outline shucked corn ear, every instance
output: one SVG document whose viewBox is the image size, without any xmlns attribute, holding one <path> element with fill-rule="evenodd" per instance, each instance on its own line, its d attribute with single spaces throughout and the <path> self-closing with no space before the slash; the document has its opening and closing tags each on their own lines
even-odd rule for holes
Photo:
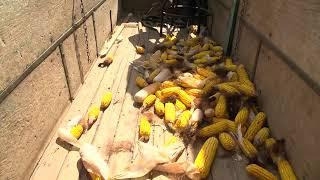
<svg viewBox="0 0 320 180">
<path fill-rule="evenodd" d="M 185 90 L 187 94 L 191 95 L 195 97 L 201 97 L 203 93 L 204 92 L 200 89 L 190 88 L 191 89 L 187 89 Z"/>
<path fill-rule="evenodd" d="M 295 180 L 297 179 L 293 170 L 293 169 L 288 161 L 284 159 L 279 159 L 281 160 L 277 161 L 277 165 L 279 173 L 281 177 L 281 180 Z"/>
<path fill-rule="evenodd" d="M 236 71 L 238 75 L 239 79 L 239 82 L 245 84 L 250 85 L 248 86 L 254 87 L 254 85 L 250 80 L 248 74 L 245 69 L 243 65 L 241 64 L 240 64 L 237 69 Z"/>
<path fill-rule="evenodd" d="M 148 95 L 153 94 L 159 89 L 160 85 L 160 83 L 155 83 L 151 84 L 145 87 L 139 91 L 134 95 L 134 101 L 138 103 L 142 103 L 143 101 Z"/>
<path fill-rule="evenodd" d="M 252 141 L 254 137 L 257 133 L 263 126 L 265 122 L 266 118 L 266 114 L 262 112 L 259 112 L 255 117 L 253 121 L 248 128 L 244 137 L 245 138 L 249 140 L 250 141 Z"/>
<path fill-rule="evenodd" d="M 231 135 L 225 132 L 223 132 L 219 134 L 219 140 L 224 149 L 229 150 L 227 151 L 231 151 L 235 149 L 236 147 L 236 143 L 234 139 L 233 139 Z"/>
<path fill-rule="evenodd" d="M 241 124 L 242 125 L 244 125 L 246 122 L 249 116 L 249 111 L 248 107 L 245 106 L 241 108 L 237 114 L 235 118 L 235 122 L 237 126 Z"/>
<path fill-rule="evenodd" d="M 167 55 L 166 51 L 162 53 L 160 58 L 162 59 L 160 60 L 166 60 L 168 55 Z"/>
<path fill-rule="evenodd" d="M 229 83 L 225 83 L 227 84 L 234 87 L 235 88 L 244 95 L 251 97 L 256 96 L 256 92 L 254 86 L 249 85 L 244 83 L 236 82 L 231 82 Z"/>
<path fill-rule="evenodd" d="M 105 92 L 102 97 L 100 108 L 100 109 L 105 110 L 110 104 L 112 100 L 112 93 L 110 92 Z"/>
<path fill-rule="evenodd" d="M 175 59 L 169 59 L 162 61 L 166 64 L 171 65 L 175 65 L 179 62 Z"/>
<path fill-rule="evenodd" d="M 151 132 L 151 126 L 149 122 L 147 117 L 143 115 L 140 119 L 140 125 L 139 132 L 140 138 L 141 138 L 145 141 L 147 141 L 149 139 Z"/>
<path fill-rule="evenodd" d="M 173 103 L 167 102 L 169 103 L 165 103 L 165 119 L 164 119 L 166 123 L 175 123 L 176 118 L 176 114 L 175 107 Z"/>
<path fill-rule="evenodd" d="M 215 85 L 221 82 L 221 79 L 215 79 L 208 81 L 205 85 L 202 90 L 203 90 L 203 96 L 207 96 L 211 93 L 214 88 Z"/>
<path fill-rule="evenodd" d="M 181 102 L 187 106 L 185 107 L 191 107 L 193 101 L 191 97 L 183 90 L 179 90 L 178 89 L 177 94 Z"/>
<path fill-rule="evenodd" d="M 89 109 L 88 114 L 88 118 L 93 120 L 97 120 L 98 117 L 100 112 L 100 108 L 98 106 L 94 105 L 92 105 Z"/>
<path fill-rule="evenodd" d="M 163 89 L 171 87 L 177 87 L 177 84 L 172 81 L 168 81 L 170 80 L 166 81 L 165 81 L 161 83 L 160 89 Z"/>
<path fill-rule="evenodd" d="M 216 117 L 221 118 L 222 118 L 226 117 L 227 111 L 227 101 L 225 96 L 224 95 L 220 95 L 217 102 L 215 109 L 215 113 Z"/>
<path fill-rule="evenodd" d="M 177 91 L 181 90 L 181 87 L 169 87 L 161 90 L 161 95 L 166 98 L 166 97 L 170 97 L 174 95 L 176 95 Z"/>
<path fill-rule="evenodd" d="M 262 167 L 257 165 L 258 164 L 250 164 L 246 167 L 246 171 L 252 176 L 253 176 L 259 180 L 277 180 L 277 177 L 267 170 Z"/>
<path fill-rule="evenodd" d="M 155 102 L 155 111 L 158 116 L 160 116 L 164 115 L 164 111 L 165 107 L 164 109 L 164 104 L 161 102 L 159 98 L 157 98 Z"/>
<path fill-rule="evenodd" d="M 211 137 L 207 139 L 201 148 L 196 158 L 194 163 L 197 169 L 199 170 L 201 179 L 205 179 L 208 175 L 210 171 L 211 167 L 211 166 L 215 158 L 216 153 L 218 146 L 218 142 L 217 138 L 213 137 Z"/>
<path fill-rule="evenodd" d="M 141 88 L 143 88 L 147 86 L 148 84 L 145 80 L 145 79 L 140 76 L 137 76 L 136 81 L 136 85 Z"/>
<path fill-rule="evenodd" d="M 240 92 L 235 88 L 225 83 L 221 83 L 223 84 L 219 84 L 215 86 L 219 91 L 227 95 L 232 96 L 236 95 L 240 95 Z"/>
<path fill-rule="evenodd" d="M 79 139 L 82 134 L 84 129 L 83 129 L 82 125 L 79 124 L 71 128 L 70 133 L 72 136 L 78 139 Z"/>
<path fill-rule="evenodd" d="M 189 120 L 192 114 L 189 110 L 185 110 L 185 111 L 181 113 L 181 114 L 177 120 L 175 124 L 175 125 L 177 129 L 177 130 L 181 131 L 185 130 L 188 126 L 189 124 Z"/>
<path fill-rule="evenodd" d="M 273 138 L 269 138 L 265 140 L 265 147 L 268 152 L 274 151 L 273 150 L 274 145 L 275 147 L 276 142 L 277 141 Z"/>
<path fill-rule="evenodd" d="M 198 131 L 198 136 L 203 137 L 208 137 L 219 134 L 220 133 L 227 131 L 235 132 L 236 130 L 235 123 L 233 121 L 227 120 L 223 120 L 218 122 L 202 128 Z"/>
<path fill-rule="evenodd" d="M 265 140 L 269 138 L 270 132 L 269 128 L 265 127 L 261 129 L 260 129 L 256 135 L 255 134 L 254 141 L 254 145 L 259 146 L 263 144 L 265 143 L 263 142 L 267 141 Z"/>
<path fill-rule="evenodd" d="M 242 142 L 240 142 L 240 147 L 245 156 L 249 158 L 250 159 L 252 159 L 256 157 L 258 153 L 257 149 L 254 146 L 250 141 L 245 138 L 242 138 Z"/>
<path fill-rule="evenodd" d="M 186 110 L 186 106 L 178 99 L 176 99 L 175 106 L 177 111 L 182 111 Z"/>
<path fill-rule="evenodd" d="M 196 70 L 198 74 L 203 76 L 206 77 L 216 77 L 217 75 L 213 72 L 210 70 L 205 68 L 197 67 Z"/>
<path fill-rule="evenodd" d="M 153 105 L 157 97 L 154 95 L 152 94 L 148 96 L 144 99 L 143 103 L 142 107 L 143 105 L 143 108 L 145 108 L 149 107 Z"/>
<path fill-rule="evenodd" d="M 198 59 L 208 55 L 212 54 L 212 51 L 203 51 L 201 52 L 196 54 L 192 56 L 192 59 Z"/>
</svg>

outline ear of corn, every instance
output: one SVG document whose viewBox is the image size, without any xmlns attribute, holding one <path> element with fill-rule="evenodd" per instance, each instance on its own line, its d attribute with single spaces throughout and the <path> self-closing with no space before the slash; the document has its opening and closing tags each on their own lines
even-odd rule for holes
<svg viewBox="0 0 320 180">
<path fill-rule="evenodd" d="M 193 77 L 199 80 L 204 80 L 206 77 L 200 75 L 196 73 L 195 73 Z"/>
<path fill-rule="evenodd" d="M 209 54 L 213 52 L 210 51 L 203 51 L 201 52 L 196 54 L 192 56 L 192 59 L 199 59 L 207 55 L 211 55 Z"/>
<path fill-rule="evenodd" d="M 200 176 L 202 179 L 206 178 L 209 174 L 211 167 L 212 164 L 215 158 L 216 153 L 218 146 L 218 140 L 214 137 L 210 137 L 212 138 L 208 138 L 201 148 L 196 158 L 194 163 L 196 167 L 199 171 L 200 172 Z"/>
<path fill-rule="evenodd" d="M 176 113 L 174 104 L 169 102 L 170 103 L 165 103 L 165 121 L 166 123 L 170 123 L 174 124 L 176 119 Z"/>
<path fill-rule="evenodd" d="M 176 128 L 180 131 L 182 131 L 186 129 L 188 127 L 189 123 L 189 118 L 190 120 L 192 113 L 188 110 L 183 111 L 182 113 L 177 120 L 175 124 Z"/>
<path fill-rule="evenodd" d="M 258 113 L 255 117 L 253 121 L 248 128 L 248 129 L 244 137 L 245 138 L 249 140 L 250 141 L 252 141 L 254 137 L 257 133 L 263 126 L 265 122 L 266 118 L 266 114 L 262 112 Z"/>
<path fill-rule="evenodd" d="M 205 84 L 205 85 L 202 90 L 203 90 L 203 96 L 207 96 L 211 93 L 214 88 L 215 85 L 220 83 L 221 81 L 221 79 L 214 79 L 209 81 Z"/>
<path fill-rule="evenodd" d="M 235 88 L 244 95 L 251 97 L 252 97 L 256 96 L 256 92 L 254 86 L 249 85 L 244 83 L 240 83 L 236 82 L 236 83 L 229 84 Z"/>
<path fill-rule="evenodd" d="M 249 111 L 248 107 L 245 106 L 241 108 L 237 114 L 235 118 L 235 122 L 237 126 L 241 124 L 242 125 L 244 125 L 246 123 L 249 116 Z"/>
<path fill-rule="evenodd" d="M 159 68 L 156 69 L 150 73 L 149 77 L 147 79 L 148 82 L 152 82 L 155 77 L 160 73 L 161 69 Z"/>
<path fill-rule="evenodd" d="M 160 116 L 164 115 L 165 109 L 164 111 L 165 107 L 164 109 L 164 104 L 161 102 L 159 98 L 157 98 L 155 102 L 155 110 L 157 115 Z"/>
<path fill-rule="evenodd" d="M 217 75 L 215 73 L 210 70 L 205 68 L 197 67 L 196 70 L 199 75 L 206 77 L 216 77 Z"/>
<path fill-rule="evenodd" d="M 223 48 L 220 46 L 212 46 L 210 49 L 214 51 L 223 51 Z"/>
<path fill-rule="evenodd" d="M 112 100 L 112 93 L 110 92 L 105 92 L 102 97 L 100 108 L 100 109 L 105 110 L 110 104 Z"/>
<path fill-rule="evenodd" d="M 141 88 L 143 88 L 147 86 L 148 84 L 145 80 L 145 79 L 140 76 L 137 76 L 136 81 L 136 85 Z"/>
<path fill-rule="evenodd" d="M 82 125 L 79 124 L 71 128 L 70 132 L 72 136 L 78 139 L 79 139 L 83 132 L 83 128 Z"/>
<path fill-rule="evenodd" d="M 215 109 L 215 113 L 216 117 L 221 118 L 222 118 L 226 117 L 227 111 L 227 101 L 225 96 L 224 95 L 220 95 L 217 102 Z"/>
<path fill-rule="evenodd" d="M 149 139 L 151 132 L 151 126 L 149 122 L 147 117 L 146 116 L 142 116 L 140 119 L 140 123 L 139 134 L 142 139 L 143 137 L 143 140 L 147 141 Z"/>
<path fill-rule="evenodd" d="M 171 87 L 177 87 L 177 84 L 172 81 L 167 80 L 167 81 L 162 82 L 160 88 L 161 89 L 163 89 Z"/>
<path fill-rule="evenodd" d="M 229 150 L 227 151 L 231 151 L 235 150 L 236 146 L 236 142 L 235 141 L 230 134 L 223 132 L 219 134 L 219 140 L 224 149 Z"/>
<path fill-rule="evenodd" d="M 181 102 L 187 107 L 191 107 L 191 105 L 193 101 L 191 97 L 183 90 L 179 90 L 178 89 L 177 94 Z"/>
<path fill-rule="evenodd" d="M 241 143 L 240 141 L 240 147 L 245 156 L 249 158 L 250 159 L 252 159 L 256 157 L 258 153 L 257 149 L 254 146 L 250 141 L 244 138 L 243 138 Z"/>
<path fill-rule="evenodd" d="M 254 85 L 250 80 L 247 72 L 242 64 L 238 66 L 236 71 L 238 75 L 239 79 L 239 83 L 240 82 L 244 84 L 246 84 L 252 87 L 254 87 Z"/>
<path fill-rule="evenodd" d="M 234 82 L 237 81 L 238 81 L 238 77 L 237 73 L 233 73 L 230 79 L 230 81 Z M 241 92 L 239 89 L 238 90 Z"/>
<path fill-rule="evenodd" d="M 240 95 L 240 92 L 235 88 L 227 84 L 223 83 L 221 84 L 219 84 L 215 86 L 219 91 L 227 95 L 232 96 L 236 95 Z"/>
<path fill-rule="evenodd" d="M 161 91 L 161 95 L 166 98 L 167 97 L 169 97 L 177 94 L 178 91 L 182 89 L 179 87 L 170 87 L 168 88 L 162 89 Z"/>
<path fill-rule="evenodd" d="M 249 174 L 260 180 L 277 180 L 277 177 L 267 170 L 262 167 L 257 165 L 258 164 L 249 164 L 246 168 L 246 170 L 248 173 Z"/>
<path fill-rule="evenodd" d="M 145 108 L 149 107 L 153 105 L 157 97 L 154 95 L 152 94 L 148 96 L 144 99 L 143 103 L 142 107 L 143 105 L 143 108 Z"/>
<path fill-rule="evenodd" d="M 297 180 L 297 179 L 293 170 L 293 169 L 288 161 L 284 159 L 282 159 L 277 162 L 277 164 L 278 170 L 281 177 L 281 180 Z"/>
<path fill-rule="evenodd" d="M 179 62 L 175 59 L 169 59 L 162 61 L 166 64 L 171 65 L 175 65 Z"/>
<path fill-rule="evenodd" d="M 203 91 L 201 89 L 189 88 L 191 89 L 187 89 L 185 90 L 187 94 L 191 95 L 195 97 L 202 97 Z"/>
<path fill-rule="evenodd" d="M 265 127 L 261 129 L 260 129 L 254 138 L 254 145 L 259 146 L 263 144 L 265 143 L 263 142 L 267 141 L 265 140 L 269 138 L 270 132 L 269 128 Z"/>
<path fill-rule="evenodd" d="M 88 115 L 89 119 L 96 120 L 97 120 L 98 117 L 100 112 L 100 108 L 98 106 L 94 105 L 93 105 L 89 108 Z"/>
<path fill-rule="evenodd" d="M 234 65 L 231 58 L 226 58 L 225 63 L 226 66 Z"/>
<path fill-rule="evenodd" d="M 197 64 L 203 64 L 208 63 L 208 59 L 204 57 L 199 59 L 194 60 L 194 62 L 192 63 Z"/>
<path fill-rule="evenodd" d="M 186 106 L 178 99 L 176 99 L 175 106 L 177 111 L 182 111 L 186 110 Z"/>
<path fill-rule="evenodd" d="M 163 60 L 166 60 L 168 55 L 167 54 L 166 52 L 163 52 L 160 57 L 162 61 Z"/>
<path fill-rule="evenodd" d="M 159 89 L 160 85 L 161 84 L 157 82 L 152 84 L 151 84 L 147 86 L 139 91 L 134 95 L 134 101 L 138 103 L 142 103 L 143 101 L 148 95 L 153 94 Z"/>
<path fill-rule="evenodd" d="M 208 51 L 210 48 L 210 44 L 209 43 L 205 43 L 201 48 L 201 51 Z"/>
<path fill-rule="evenodd" d="M 226 131 L 230 131 L 235 132 L 236 130 L 235 123 L 229 120 L 223 120 L 218 122 L 202 128 L 202 129 L 199 130 L 198 135 L 201 137 L 208 137 L 213 136 Z"/>
</svg>

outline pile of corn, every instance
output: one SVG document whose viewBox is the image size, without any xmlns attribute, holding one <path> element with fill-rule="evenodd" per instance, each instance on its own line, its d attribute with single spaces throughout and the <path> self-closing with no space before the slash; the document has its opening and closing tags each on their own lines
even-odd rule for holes
<svg viewBox="0 0 320 180">
<path fill-rule="evenodd" d="M 142 89 L 136 93 L 134 99 L 136 103 L 141 103 L 142 114 L 139 119 L 140 127 L 140 136 L 142 141 L 148 141 L 151 131 L 152 117 L 144 115 L 145 110 L 153 112 L 163 120 L 167 128 L 175 133 L 180 139 L 191 138 L 205 138 L 206 140 L 196 158 L 194 163 L 203 178 L 207 177 L 214 160 L 219 144 L 227 151 L 241 151 L 253 163 L 248 165 L 245 170 L 251 175 L 258 179 L 269 180 L 277 179 L 277 177 L 265 168 L 266 163 L 260 160 L 259 156 L 266 156 L 274 162 L 282 180 L 292 180 L 296 179 L 293 169 L 285 157 L 283 151 L 279 151 L 281 144 L 272 137 L 266 123 L 267 115 L 259 109 L 256 102 L 256 91 L 254 83 L 250 79 L 244 65 L 234 63 L 232 59 L 223 55 L 223 48 L 209 38 L 196 36 L 178 40 L 173 36 L 167 36 L 163 42 L 156 47 L 160 48 L 143 64 L 145 72 L 136 78 L 136 85 Z"/>
</svg>

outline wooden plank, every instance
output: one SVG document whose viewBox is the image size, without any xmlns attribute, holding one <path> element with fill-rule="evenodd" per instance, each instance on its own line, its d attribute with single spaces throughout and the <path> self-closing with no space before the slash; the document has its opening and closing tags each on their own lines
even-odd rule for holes
<svg viewBox="0 0 320 180">
<path fill-rule="evenodd" d="M 60 117 L 60 119 L 56 125 L 63 127 L 68 121 L 68 120 L 77 115 L 81 115 L 85 114 L 91 103 L 91 101 L 95 94 L 96 90 L 99 85 L 99 82 L 102 78 L 105 71 L 113 69 L 118 67 L 117 62 L 110 65 L 108 69 L 104 68 L 104 69 L 98 67 L 98 61 L 96 61 L 92 69 L 88 75 L 84 83 L 80 89 L 76 97 L 68 110 L 65 115 Z M 52 138 L 47 148 L 34 171 L 33 175 L 32 175 L 31 179 L 41 179 L 44 177 L 51 177 L 54 179 L 56 179 L 66 156 L 71 146 L 65 145 L 66 149 L 62 147 L 56 142 L 57 138 L 57 133 Z M 114 35 L 111 40 L 107 44 L 111 47 L 110 45 L 117 39 Z M 122 31 L 123 27 L 118 30 Z"/>
<path fill-rule="evenodd" d="M 76 151 L 70 151 L 67 156 L 59 173 L 58 179 L 77 179 L 79 175 L 79 171 L 82 169 L 77 166 L 76 167 L 78 160 L 79 162 L 80 157 L 79 153 Z M 116 71 L 108 71 L 108 73 L 104 74 L 104 77 L 96 91 L 96 93 L 93 99 L 92 100 L 91 105 L 95 104 L 99 105 L 101 100 L 102 99 L 100 99 L 105 90 L 107 90 L 106 86 L 105 86 L 108 81 L 111 82 L 113 81 L 109 78 L 111 77 L 115 77 L 113 79 L 117 81 L 118 81 L 118 83 L 114 83 L 115 87 L 121 83 L 121 79 L 117 76 L 113 76 L 118 72 Z M 100 113 L 98 120 L 85 135 L 81 137 L 79 141 L 82 142 L 92 142 L 93 139 L 96 132 L 96 130 L 100 123 L 102 118 L 105 114 Z M 119 48 L 116 52 L 114 59 L 115 62 L 120 62 L 121 64 L 119 71 L 121 68 L 125 68 L 127 63 L 123 59 L 123 52 L 127 51 L 126 44 L 128 44 L 128 42 L 124 41 L 123 43 L 119 44 Z M 115 91 L 112 91 L 113 95 L 117 93 L 116 89 Z M 125 29 L 123 33 L 127 32 L 126 31 Z"/>
</svg>

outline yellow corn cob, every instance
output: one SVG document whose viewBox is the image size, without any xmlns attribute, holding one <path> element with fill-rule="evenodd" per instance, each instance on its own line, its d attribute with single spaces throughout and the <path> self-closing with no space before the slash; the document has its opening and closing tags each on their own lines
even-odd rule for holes
<svg viewBox="0 0 320 180">
<path fill-rule="evenodd" d="M 172 136 L 166 141 L 165 142 L 163 145 L 165 147 L 167 147 L 177 142 L 178 140 L 179 142 L 179 138 L 175 136 Z"/>
<path fill-rule="evenodd" d="M 160 100 L 158 97 L 155 102 L 155 111 L 158 116 L 160 116 L 164 115 L 164 105 Z"/>
<path fill-rule="evenodd" d="M 79 124 L 71 128 L 70 132 L 72 136 L 78 139 L 79 139 L 83 132 L 83 128 L 82 125 Z"/>
<path fill-rule="evenodd" d="M 142 139 L 143 137 L 143 140 L 147 141 L 149 139 L 151 132 L 151 126 L 149 122 L 147 117 L 146 116 L 142 116 L 140 119 L 140 123 L 139 134 Z"/>
<path fill-rule="evenodd" d="M 175 125 L 178 130 L 181 131 L 185 130 L 188 127 L 189 123 L 189 119 L 190 119 L 192 114 L 189 110 L 185 110 L 179 117 L 176 122 Z"/>
<path fill-rule="evenodd" d="M 210 48 L 210 44 L 208 43 L 206 43 L 202 46 L 201 51 L 208 51 Z"/>
<path fill-rule="evenodd" d="M 235 149 L 236 147 L 236 143 L 235 141 L 230 134 L 223 132 L 219 134 L 219 140 L 224 149 L 229 150 L 227 151 L 231 151 Z"/>
<path fill-rule="evenodd" d="M 259 146 L 263 144 L 265 143 L 263 142 L 267 141 L 265 140 L 269 138 L 270 133 L 269 128 L 265 127 L 261 129 L 260 129 L 256 135 L 255 134 L 254 140 L 254 144 L 255 146 Z"/>
<path fill-rule="evenodd" d="M 176 99 L 175 106 L 176 110 L 178 111 L 182 111 L 186 110 L 186 106 L 178 99 Z"/>
<path fill-rule="evenodd" d="M 273 138 L 269 138 L 265 140 L 265 147 L 268 152 L 271 152 L 272 151 L 275 144 L 276 144 L 276 140 Z"/>
<path fill-rule="evenodd" d="M 202 97 L 203 91 L 201 89 L 197 89 L 193 88 L 191 89 L 187 89 L 185 90 L 187 94 L 191 95 L 195 97 Z"/>
<path fill-rule="evenodd" d="M 210 70 L 205 68 L 197 67 L 196 70 L 198 74 L 203 76 L 206 77 L 216 77 L 217 75 L 213 72 Z"/>
<path fill-rule="evenodd" d="M 204 57 L 202 58 L 201 58 L 194 60 L 193 64 L 194 63 L 195 64 L 204 64 L 208 62 L 208 59 Z"/>
<path fill-rule="evenodd" d="M 251 142 L 245 138 L 244 139 L 243 137 L 242 142 L 240 142 L 240 147 L 244 154 L 244 155 L 250 159 L 252 159 L 256 157 L 258 152 L 257 150 Z"/>
<path fill-rule="evenodd" d="M 200 75 L 196 73 L 196 75 L 195 73 L 193 77 L 199 80 L 204 80 L 206 77 Z"/>
<path fill-rule="evenodd" d="M 205 86 L 203 88 L 203 96 L 208 96 L 212 91 L 215 85 L 220 83 L 221 81 L 221 79 L 215 79 L 211 80 L 205 84 Z"/>
<path fill-rule="evenodd" d="M 231 96 L 236 95 L 240 95 L 240 92 L 235 88 L 225 83 L 221 83 L 223 84 L 219 84 L 214 87 L 216 88 L 221 92 L 227 95 Z"/>
<path fill-rule="evenodd" d="M 217 123 L 217 122 L 229 120 L 230 119 L 222 118 L 213 117 L 212 120 L 213 123 Z"/>
<path fill-rule="evenodd" d="M 168 53 L 164 52 L 162 53 L 160 58 L 162 59 L 160 60 L 166 60 L 168 55 L 166 54 Z"/>
<path fill-rule="evenodd" d="M 297 179 L 293 170 L 293 169 L 288 161 L 284 159 L 282 159 L 277 162 L 277 164 L 278 170 L 281 177 L 281 180 L 295 180 Z"/>
<path fill-rule="evenodd" d="M 254 86 L 252 85 L 253 86 L 244 83 L 240 83 L 236 82 L 231 84 L 230 85 L 237 89 L 243 94 L 247 96 L 254 97 L 252 96 L 256 96 L 256 92 Z"/>
<path fill-rule="evenodd" d="M 191 107 L 191 105 L 193 101 L 191 97 L 183 90 L 178 90 L 177 93 L 178 96 L 180 101 L 185 105 L 187 106 L 185 107 Z"/>
<path fill-rule="evenodd" d="M 212 46 L 210 49 L 214 51 L 223 51 L 223 48 L 220 46 Z"/>
<path fill-rule="evenodd" d="M 226 116 L 227 112 L 227 101 L 225 96 L 224 95 L 220 95 L 218 99 L 217 104 L 215 108 L 215 113 L 216 117 L 221 118 L 227 117 Z"/>
<path fill-rule="evenodd" d="M 208 126 L 204 127 L 203 128 L 199 130 L 198 135 L 201 137 L 209 137 L 215 135 L 216 135 L 222 132 L 229 131 L 236 132 L 236 127 L 234 122 L 230 120 L 224 119 Z"/>
<path fill-rule="evenodd" d="M 147 78 L 148 82 L 152 82 L 155 77 L 160 73 L 161 69 L 158 68 L 156 69 L 150 73 L 149 77 Z"/>
<path fill-rule="evenodd" d="M 136 81 L 136 85 L 141 88 L 143 88 L 147 86 L 148 84 L 145 80 L 145 79 L 140 76 L 137 76 Z"/>
<path fill-rule="evenodd" d="M 169 123 L 175 123 L 176 117 L 176 113 L 174 104 L 169 102 L 170 103 L 165 103 L 165 122 L 167 123 L 171 122 Z"/>
<path fill-rule="evenodd" d="M 206 64 L 208 64 L 208 65 L 216 63 L 217 61 L 221 59 L 221 57 L 217 56 L 213 56 L 215 57 L 206 57 L 207 61 L 208 60 Z"/>
<path fill-rule="evenodd" d="M 163 89 L 171 87 L 177 87 L 177 84 L 172 81 L 167 80 L 167 81 L 162 82 L 160 88 L 161 89 Z"/>
<path fill-rule="evenodd" d="M 149 107 L 153 105 L 157 97 L 155 95 L 151 94 L 152 95 L 149 95 L 144 99 L 142 107 L 145 108 Z"/>
<path fill-rule="evenodd" d="M 249 140 L 250 141 L 252 141 L 254 137 L 257 133 L 263 126 L 265 122 L 266 118 L 266 114 L 262 112 L 258 113 L 255 117 L 253 121 L 248 128 L 248 129 L 244 137 L 245 138 Z"/>
<path fill-rule="evenodd" d="M 224 69 L 228 71 L 233 71 L 233 72 L 237 70 L 237 65 L 226 65 L 225 64 Z"/>
<path fill-rule="evenodd" d="M 168 87 L 170 88 L 166 88 L 161 90 L 161 95 L 166 98 L 167 97 L 169 97 L 177 94 L 177 90 L 178 91 L 182 89 L 179 87 Z"/>
<path fill-rule="evenodd" d="M 177 55 L 177 51 L 171 49 L 167 49 L 166 51 L 169 56 L 170 54 L 173 55 Z"/>
<path fill-rule="evenodd" d="M 192 59 L 199 59 L 207 55 L 211 55 L 209 54 L 213 52 L 211 51 L 203 51 L 199 53 L 192 56 Z"/>
<path fill-rule="evenodd" d="M 101 102 L 100 109 L 105 110 L 110 104 L 112 100 L 112 93 L 110 92 L 105 92 L 102 97 Z"/>
<path fill-rule="evenodd" d="M 94 105 L 93 105 L 89 108 L 88 115 L 89 119 L 96 120 L 97 120 L 98 117 L 100 112 L 100 108 L 98 106 Z"/>
<path fill-rule="evenodd" d="M 225 63 L 226 66 L 234 65 L 231 58 L 226 58 Z"/>
<path fill-rule="evenodd" d="M 170 65 L 174 65 L 178 63 L 179 62 L 175 59 L 169 59 L 162 61 L 166 64 Z"/>
<path fill-rule="evenodd" d="M 248 107 L 245 106 L 241 108 L 237 114 L 235 118 L 235 122 L 237 126 L 241 124 L 242 125 L 244 125 L 246 122 L 249 116 L 249 111 Z"/>
<path fill-rule="evenodd" d="M 253 176 L 259 180 L 277 180 L 277 177 L 267 170 L 262 167 L 257 165 L 258 164 L 249 164 L 246 168 L 247 173 L 251 175 L 252 176 Z"/>
<path fill-rule="evenodd" d="M 208 175 L 210 171 L 212 163 L 213 163 L 218 146 L 218 142 L 217 138 L 213 137 L 209 137 L 211 138 L 208 138 L 201 148 L 196 158 L 194 163 L 200 173 L 200 177 L 203 179 L 205 179 Z"/>
<path fill-rule="evenodd" d="M 238 75 L 239 79 L 239 83 L 240 82 L 244 84 L 246 84 L 252 87 L 254 87 L 254 85 L 250 80 L 248 75 L 243 65 L 242 64 L 238 66 L 236 71 Z"/>
</svg>

